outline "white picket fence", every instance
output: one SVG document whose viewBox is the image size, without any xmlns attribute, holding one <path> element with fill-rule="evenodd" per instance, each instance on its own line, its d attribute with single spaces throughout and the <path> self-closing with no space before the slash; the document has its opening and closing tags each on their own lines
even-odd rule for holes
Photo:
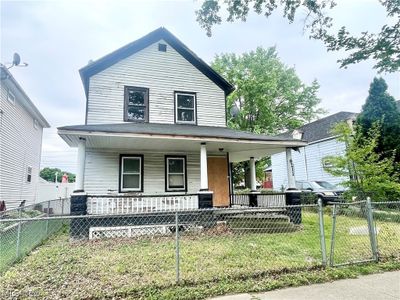
<svg viewBox="0 0 400 300">
<path fill-rule="evenodd" d="M 87 199 L 87 208 L 88 214 L 123 214 L 147 212 L 162 211 L 166 211 L 189 210 L 198 209 L 198 195 L 172 195 L 138 196 L 102 196 L 90 195 Z"/>
</svg>

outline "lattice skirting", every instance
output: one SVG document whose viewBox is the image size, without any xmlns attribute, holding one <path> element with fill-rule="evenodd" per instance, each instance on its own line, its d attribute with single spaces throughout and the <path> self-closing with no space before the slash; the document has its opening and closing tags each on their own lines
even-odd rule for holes
<svg viewBox="0 0 400 300">
<path fill-rule="evenodd" d="M 175 232 L 175 226 L 170 224 L 171 225 L 152 225 L 130 226 L 106 227 L 91 227 L 89 230 L 89 239 L 119 238 L 131 238 L 143 236 L 168 235 L 170 235 Z M 194 226 L 191 224 L 179 224 L 179 230 L 195 230 Z"/>
</svg>

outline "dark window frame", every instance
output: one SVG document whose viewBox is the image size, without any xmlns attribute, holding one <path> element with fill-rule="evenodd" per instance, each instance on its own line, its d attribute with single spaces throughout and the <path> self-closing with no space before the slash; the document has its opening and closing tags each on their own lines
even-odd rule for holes
<svg viewBox="0 0 400 300">
<path fill-rule="evenodd" d="M 187 156 L 185 155 L 165 155 L 164 161 L 165 171 L 165 192 L 183 192 L 187 193 L 188 188 L 187 185 Z M 168 172 L 168 159 L 175 159 L 184 159 L 184 188 L 168 188 L 168 179 L 169 181 Z"/>
<path fill-rule="evenodd" d="M 192 125 L 196 125 L 198 124 L 197 111 L 197 94 L 196 92 L 180 91 L 174 91 L 174 123 L 177 124 Z M 191 122 L 179 121 L 177 117 L 177 112 L 178 108 L 177 105 L 178 100 L 177 95 L 179 94 L 183 94 L 190 95 L 194 96 L 194 122 Z"/>
<path fill-rule="evenodd" d="M 118 189 L 119 193 L 139 193 L 144 191 L 144 155 L 142 154 L 120 154 L 119 163 L 119 172 Z M 127 190 L 122 188 L 122 181 L 123 177 L 122 174 L 123 169 L 122 168 L 122 162 L 124 158 L 140 158 L 140 189 L 136 190 Z"/>
<path fill-rule="evenodd" d="M 26 180 L 29 184 L 30 183 L 32 182 L 32 178 L 33 168 L 32 166 L 28 166 L 27 169 L 27 175 Z"/>
<path fill-rule="evenodd" d="M 141 123 L 145 123 L 149 122 L 149 88 L 132 86 L 124 86 L 124 121 L 127 122 Z M 145 113 L 144 120 L 132 120 L 128 119 L 128 110 L 129 104 L 128 106 L 129 98 L 129 90 L 135 90 L 143 92 L 145 92 L 144 107 L 145 105 Z"/>
</svg>

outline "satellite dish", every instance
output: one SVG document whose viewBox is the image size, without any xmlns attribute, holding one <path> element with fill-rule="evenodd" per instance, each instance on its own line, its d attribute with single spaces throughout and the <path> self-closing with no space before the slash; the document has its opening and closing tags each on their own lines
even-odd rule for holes
<svg viewBox="0 0 400 300">
<path fill-rule="evenodd" d="M 21 60 L 20 55 L 18 53 L 14 53 L 13 58 L 13 65 L 18 66 L 20 64 Z"/>
</svg>

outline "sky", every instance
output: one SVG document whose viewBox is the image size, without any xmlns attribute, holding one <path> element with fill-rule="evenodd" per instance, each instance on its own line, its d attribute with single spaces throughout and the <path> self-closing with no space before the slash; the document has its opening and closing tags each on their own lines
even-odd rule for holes
<svg viewBox="0 0 400 300">
<path fill-rule="evenodd" d="M 195 10 L 200 7 L 202 1 L 126 1 L 78 0 L 28 1 L 8 1 L 0 0 L 0 60 L 3 64 L 11 61 L 14 52 L 18 52 L 24 62 L 28 63 L 29 67 L 15 67 L 10 70 L 15 77 L 50 124 L 52 128 L 44 130 L 42 156 L 42 166 L 58 167 L 64 170 L 74 172 L 76 165 L 76 149 L 70 148 L 57 134 L 57 126 L 84 124 L 85 106 L 85 96 L 78 70 L 87 64 L 90 59 L 95 60 L 139 38 L 160 26 L 166 27 L 206 62 L 211 62 L 215 54 L 228 53 L 240 54 L 252 50 L 259 46 L 265 47 L 276 46 L 281 60 L 287 65 L 295 68 L 298 75 L 304 83 L 309 84 L 316 78 L 321 87 L 318 95 L 321 99 L 321 106 L 330 114 L 340 111 L 348 111 L 359 112 L 367 96 L 369 85 L 375 76 L 382 76 L 389 85 L 389 93 L 400 100 L 400 73 L 379 74 L 372 68 L 373 62 L 369 61 L 350 66 L 346 69 L 340 69 L 337 60 L 345 55 L 342 53 L 328 52 L 320 41 L 311 40 L 303 32 L 304 13 L 300 12 L 294 23 L 290 24 L 277 12 L 267 19 L 254 13 L 249 15 L 247 22 L 223 23 L 213 29 L 213 37 L 207 37 L 196 21 Z M 338 4 L 330 13 L 334 20 L 336 28 L 346 25 L 352 34 L 356 35 L 363 31 L 377 32 L 388 21 L 383 8 L 377 0 L 337 0 Z"/>
</svg>

